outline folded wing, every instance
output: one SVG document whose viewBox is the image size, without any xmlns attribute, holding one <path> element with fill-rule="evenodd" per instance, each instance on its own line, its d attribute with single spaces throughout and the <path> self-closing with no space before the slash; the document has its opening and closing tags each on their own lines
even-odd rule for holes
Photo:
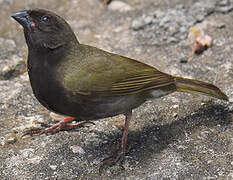
<svg viewBox="0 0 233 180">
<path fill-rule="evenodd" d="M 70 72 L 65 76 L 65 87 L 74 93 L 77 93 L 81 95 L 114 96 L 122 96 L 132 94 L 134 94 L 152 89 L 164 87 L 169 85 L 174 84 L 174 78 L 167 74 L 161 72 L 150 66 L 135 60 L 125 57 L 105 52 L 101 54 L 101 53 L 89 53 L 89 57 L 85 57 L 83 61 L 77 66 L 77 68 Z M 91 55 L 90 54 L 95 54 L 95 58 Z"/>
</svg>

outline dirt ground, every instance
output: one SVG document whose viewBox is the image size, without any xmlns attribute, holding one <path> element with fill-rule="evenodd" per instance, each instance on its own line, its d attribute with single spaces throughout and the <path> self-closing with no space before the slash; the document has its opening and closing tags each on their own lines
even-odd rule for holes
<svg viewBox="0 0 233 180">
<path fill-rule="evenodd" d="M 100 0 L 74 0 L 70 1 L 60 0 L 49 0 L 45 1 L 33 0 L 0 0 L 0 175 L 1 179 L 17 180 L 28 179 L 151 179 L 198 179 L 233 179 L 233 42 L 233 0 L 131 0 L 114 0 L 108 5 L 104 6 Z M 124 123 L 124 116 L 119 116 L 95 121 L 95 125 L 90 125 L 70 131 L 63 131 L 53 135 L 29 136 L 21 137 L 28 129 L 40 127 L 40 122 L 49 123 L 57 123 L 50 116 L 50 112 L 40 105 L 32 93 L 27 73 L 19 74 L 25 67 L 25 62 L 27 58 L 27 50 L 22 29 L 10 16 L 14 13 L 29 8 L 45 8 L 53 11 L 65 18 L 74 30 L 80 42 L 91 45 L 116 53 L 136 59 L 156 67 L 162 71 L 174 75 L 197 79 L 213 83 L 229 96 L 229 103 L 204 96 L 181 93 L 175 93 L 165 97 L 149 101 L 134 110 L 128 141 L 128 151 L 123 162 L 119 165 L 105 169 L 100 177 L 98 170 L 103 159 L 113 154 L 119 147 L 122 135 L 120 128 Z M 212 46 L 199 55 L 195 55 L 189 59 L 184 58 L 191 53 L 190 43 L 188 39 L 189 28 L 195 26 L 201 27 L 213 40 Z"/>
</svg>

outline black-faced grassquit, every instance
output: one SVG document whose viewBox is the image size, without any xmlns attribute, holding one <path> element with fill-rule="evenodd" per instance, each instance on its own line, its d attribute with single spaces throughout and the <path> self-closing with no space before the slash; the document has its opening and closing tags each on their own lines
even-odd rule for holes
<svg viewBox="0 0 233 180">
<path fill-rule="evenodd" d="M 11 16 L 23 26 L 25 38 L 28 48 L 28 72 L 33 92 L 38 101 L 49 110 L 62 115 L 69 116 L 58 124 L 43 130 L 32 132 L 32 134 L 53 133 L 63 129 L 69 129 L 80 126 L 82 124 L 69 124 L 72 120 L 81 121 L 96 120 L 121 114 L 126 115 L 125 126 L 120 150 L 116 157 L 110 161 L 106 161 L 106 164 L 112 165 L 121 159 L 125 153 L 129 125 L 132 115 L 132 110 L 150 99 L 157 98 L 167 95 L 176 91 L 192 93 L 198 93 L 211 96 L 223 100 L 228 100 L 228 97 L 217 87 L 209 83 L 174 76 L 161 72 L 153 67 L 133 59 L 104 51 L 95 47 L 90 46 L 79 43 L 73 31 L 66 21 L 55 13 L 41 9 L 33 9 L 19 12 Z"/>
</svg>

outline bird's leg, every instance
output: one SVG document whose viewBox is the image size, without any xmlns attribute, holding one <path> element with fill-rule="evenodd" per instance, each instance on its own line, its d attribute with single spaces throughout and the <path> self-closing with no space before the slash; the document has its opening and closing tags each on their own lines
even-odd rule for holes
<svg viewBox="0 0 233 180">
<path fill-rule="evenodd" d="M 71 117 L 66 117 L 65 119 L 56 124 L 52 126 L 44 125 L 42 126 L 46 126 L 48 127 L 44 129 L 34 130 L 30 131 L 25 133 L 24 135 L 28 135 L 41 134 L 53 134 L 58 132 L 62 130 L 68 130 L 73 129 L 78 127 L 82 127 L 82 126 L 87 123 L 91 124 L 90 123 L 94 124 L 93 122 L 85 121 L 80 123 L 72 124 L 68 124 L 75 120 L 75 118 Z"/>
<path fill-rule="evenodd" d="M 102 166 L 101 164 L 99 171 L 101 175 L 102 172 L 104 167 L 106 166 L 110 166 L 114 165 L 118 162 L 122 160 L 125 154 L 126 150 L 127 140 L 129 127 L 130 121 L 132 117 L 132 111 L 131 111 L 124 115 L 126 116 L 125 123 L 125 125 L 122 139 L 121 143 L 121 147 L 116 155 L 117 156 L 112 156 L 108 158 L 104 159 Z"/>
</svg>

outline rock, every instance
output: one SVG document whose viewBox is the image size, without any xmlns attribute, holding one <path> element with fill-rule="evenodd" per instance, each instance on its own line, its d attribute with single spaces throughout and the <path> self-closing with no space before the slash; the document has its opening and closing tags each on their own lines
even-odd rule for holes
<svg viewBox="0 0 233 180">
<path fill-rule="evenodd" d="M 112 1 L 108 6 L 108 7 L 110 10 L 124 12 L 133 10 L 133 7 L 132 7 L 124 2 L 120 1 Z"/>
<path fill-rule="evenodd" d="M 217 4 L 219 6 L 227 6 L 231 3 L 230 2 L 229 0 L 220 0 L 222 1 L 218 1 Z"/>
<path fill-rule="evenodd" d="M 152 23 L 153 19 L 153 17 L 151 16 L 143 16 L 139 19 L 137 19 L 132 22 L 132 26 L 131 26 L 134 30 L 138 30 L 143 28 L 148 25 Z"/>
<path fill-rule="evenodd" d="M 173 37 L 170 37 L 166 40 L 170 43 L 177 43 L 179 40 L 177 38 Z"/>
<path fill-rule="evenodd" d="M 229 6 L 221 6 L 217 8 L 216 9 L 217 12 L 225 13 L 229 12 L 233 10 L 233 4 Z"/>
<path fill-rule="evenodd" d="M 177 104 L 170 107 L 173 109 L 178 109 L 179 107 L 179 105 Z"/>
<path fill-rule="evenodd" d="M 55 171 L 57 168 L 57 166 L 55 165 L 50 165 L 50 168 Z"/>
<path fill-rule="evenodd" d="M 2 38 L 0 38 L 0 48 L 3 49 L 3 48 L 8 50 L 9 51 L 14 51 L 16 47 L 16 45 L 14 41 L 14 40 Z"/>
<path fill-rule="evenodd" d="M 227 179 L 233 179 L 233 173 L 232 172 L 228 174 L 226 178 Z"/>
<path fill-rule="evenodd" d="M 4 138 L 3 136 L 0 140 L 0 145 L 3 146 L 11 144 L 15 144 L 13 143 L 17 142 L 17 138 L 14 134 L 10 133 L 11 134 L 6 134 Z"/>
<path fill-rule="evenodd" d="M 180 63 L 187 63 L 188 62 L 188 58 L 186 56 L 182 55 L 179 57 Z"/>
<path fill-rule="evenodd" d="M 222 1 L 218 1 L 217 4 L 216 11 L 218 12 L 225 13 L 229 12 L 233 10 L 233 2 L 230 0 L 220 0 Z"/>
<path fill-rule="evenodd" d="M 83 148 L 81 146 L 73 145 L 74 146 L 70 146 L 70 148 L 73 152 L 73 153 L 77 154 L 76 153 L 83 155 L 81 154 L 85 154 L 85 152 Z"/>
<path fill-rule="evenodd" d="M 173 117 L 177 117 L 178 115 L 178 113 L 173 113 L 172 115 Z"/>
</svg>

